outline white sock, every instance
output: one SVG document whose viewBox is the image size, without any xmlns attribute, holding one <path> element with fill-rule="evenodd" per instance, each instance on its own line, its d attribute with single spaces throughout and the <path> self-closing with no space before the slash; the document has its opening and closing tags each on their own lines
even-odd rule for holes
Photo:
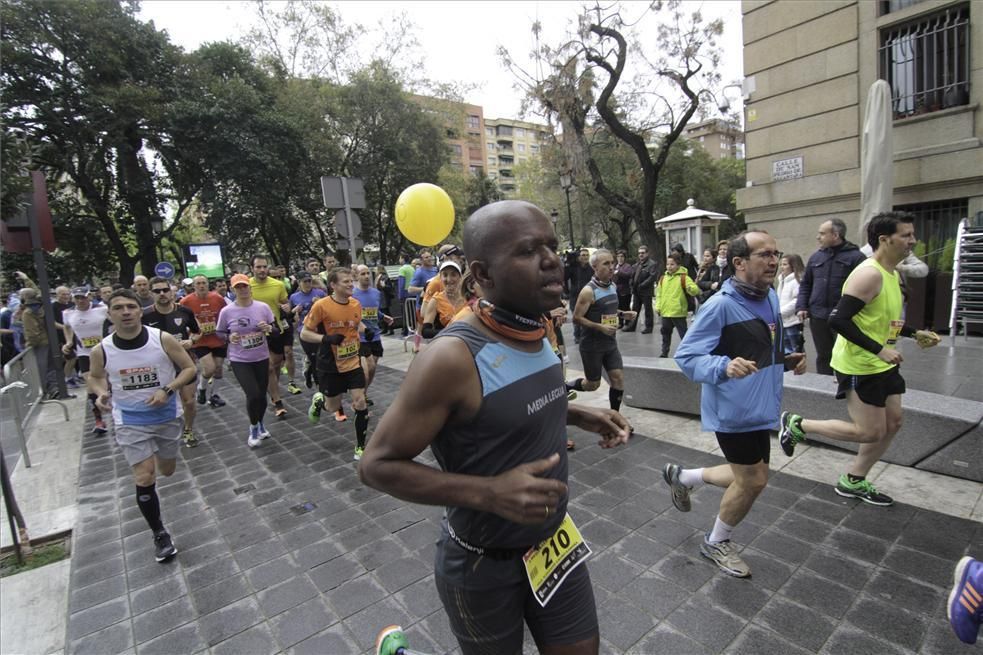
<svg viewBox="0 0 983 655">
<path fill-rule="evenodd" d="M 715 520 L 714 526 L 707 540 L 712 543 L 716 543 L 730 540 L 731 534 L 735 526 L 731 526 L 723 522 L 718 516 Z"/>
<path fill-rule="evenodd" d="M 693 469 L 682 469 L 679 473 L 679 480 L 684 485 L 691 488 L 696 488 L 705 484 L 703 477 L 704 468 L 697 468 Z"/>
<path fill-rule="evenodd" d="M 198 390 L 205 390 L 207 387 L 207 381 L 204 375 L 199 374 L 198 378 L 198 382 L 197 386 Z"/>
</svg>

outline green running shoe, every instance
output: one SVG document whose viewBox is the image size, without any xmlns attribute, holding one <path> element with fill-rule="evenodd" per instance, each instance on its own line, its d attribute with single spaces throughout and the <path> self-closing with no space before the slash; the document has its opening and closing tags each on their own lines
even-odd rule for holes
<svg viewBox="0 0 983 655">
<path fill-rule="evenodd" d="M 308 413 L 309 423 L 316 424 L 319 422 L 321 411 L 324 407 L 325 399 L 322 393 L 318 392 L 314 394 Z"/>
<path fill-rule="evenodd" d="M 793 455 L 795 445 L 805 440 L 805 434 L 801 428 L 801 423 L 802 417 L 786 411 L 781 414 L 780 423 L 780 445 L 785 454 L 790 457 Z"/>
<path fill-rule="evenodd" d="M 878 492 L 876 488 L 866 479 L 854 482 L 850 480 L 846 473 L 840 476 L 834 490 L 837 494 L 844 497 L 853 498 L 857 498 L 869 504 L 877 506 L 889 506 L 893 504 L 893 499 L 888 495 Z"/>
</svg>

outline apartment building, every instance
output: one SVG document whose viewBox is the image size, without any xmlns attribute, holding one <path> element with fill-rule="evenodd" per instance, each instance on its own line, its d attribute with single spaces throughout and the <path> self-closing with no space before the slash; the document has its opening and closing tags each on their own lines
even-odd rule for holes
<svg viewBox="0 0 983 655">
<path fill-rule="evenodd" d="M 735 158 L 741 160 L 744 156 L 744 138 L 743 133 L 739 125 L 733 122 L 717 118 L 713 118 L 687 126 L 683 135 L 693 143 L 699 145 L 714 159 Z"/>
<path fill-rule="evenodd" d="M 487 175 L 494 180 L 505 197 L 511 197 L 516 190 L 514 167 L 525 162 L 532 158 L 539 158 L 542 146 L 547 143 L 548 127 L 545 125 L 512 119 L 500 118 L 484 120 L 484 143 Z"/>
<path fill-rule="evenodd" d="M 874 80 L 885 79 L 892 88 L 894 163 L 894 206 L 915 213 L 918 238 L 938 250 L 954 236 L 959 218 L 983 215 L 983 124 L 980 103 L 983 98 L 983 3 L 978 1 L 920 0 L 746 0 L 742 1 L 745 81 L 745 132 L 748 187 L 738 191 L 737 203 L 751 225 L 765 229 L 778 238 L 784 251 L 808 254 L 816 250 L 815 236 L 819 223 L 835 216 L 847 222 L 851 241 L 860 242 L 860 170 L 861 142 L 867 92 Z M 935 257 L 929 265 L 944 268 L 943 258 Z"/>
</svg>

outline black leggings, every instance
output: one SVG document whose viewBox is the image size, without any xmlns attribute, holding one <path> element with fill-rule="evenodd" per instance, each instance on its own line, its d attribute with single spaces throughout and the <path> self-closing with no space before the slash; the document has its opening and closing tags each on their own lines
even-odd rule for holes
<svg viewBox="0 0 983 655">
<path fill-rule="evenodd" d="M 231 361 L 232 370 L 246 397 L 246 407 L 250 424 L 255 425 L 263 420 L 267 405 L 266 399 L 269 375 L 269 359 L 265 359 L 255 362 L 243 362 Z"/>
</svg>

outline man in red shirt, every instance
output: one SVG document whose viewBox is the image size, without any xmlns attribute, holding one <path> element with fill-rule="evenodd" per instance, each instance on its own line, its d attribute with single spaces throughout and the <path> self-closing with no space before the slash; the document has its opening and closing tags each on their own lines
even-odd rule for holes
<svg viewBox="0 0 983 655">
<path fill-rule="evenodd" d="M 209 291 L 208 279 L 203 275 L 199 275 L 192 279 L 194 292 L 181 299 L 180 304 L 193 312 L 200 328 L 200 336 L 191 352 L 200 363 L 201 373 L 198 377 L 197 400 L 198 405 L 209 404 L 213 407 L 223 407 L 226 403 L 217 393 L 223 376 L 223 364 L 227 354 L 227 345 L 215 332 L 219 312 L 226 306 L 225 298 L 213 291 Z M 211 384 L 211 395 L 207 393 Z"/>
</svg>

